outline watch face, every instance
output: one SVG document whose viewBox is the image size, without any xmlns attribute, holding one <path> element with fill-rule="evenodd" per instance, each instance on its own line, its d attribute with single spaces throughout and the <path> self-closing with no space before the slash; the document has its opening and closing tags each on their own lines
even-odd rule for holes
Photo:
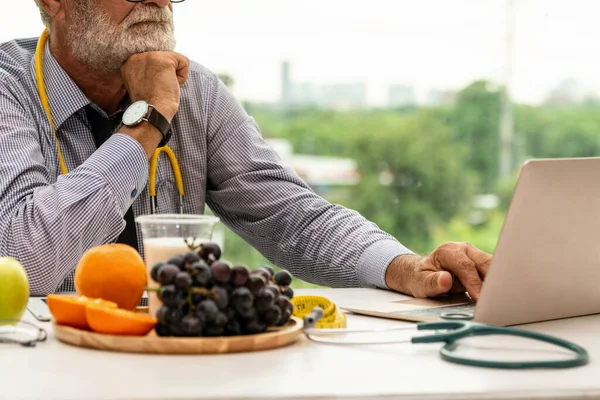
<svg viewBox="0 0 600 400">
<path fill-rule="evenodd" d="M 148 111 L 148 103 L 144 101 L 136 101 L 129 106 L 124 113 L 122 118 L 123 124 L 128 125 L 134 125 L 138 123 L 147 115 Z"/>
</svg>

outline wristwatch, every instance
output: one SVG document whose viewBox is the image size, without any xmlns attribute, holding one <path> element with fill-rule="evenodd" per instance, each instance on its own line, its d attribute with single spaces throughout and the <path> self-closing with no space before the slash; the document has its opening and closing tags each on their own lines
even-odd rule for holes
<svg viewBox="0 0 600 400">
<path fill-rule="evenodd" d="M 128 126 L 135 126 L 143 121 L 147 121 L 158 129 L 162 133 L 163 138 L 157 147 L 162 147 L 166 145 L 171 136 L 171 125 L 169 122 L 154 106 L 143 100 L 139 100 L 128 106 L 122 117 L 122 124 Z"/>
</svg>

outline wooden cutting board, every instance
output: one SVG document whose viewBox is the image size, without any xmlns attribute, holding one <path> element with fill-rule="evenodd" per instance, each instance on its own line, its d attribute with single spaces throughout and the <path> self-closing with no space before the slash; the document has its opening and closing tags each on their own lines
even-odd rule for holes
<svg viewBox="0 0 600 400">
<path fill-rule="evenodd" d="M 137 353 L 172 354 L 210 354 L 244 352 L 258 351 L 277 348 L 291 344 L 297 340 L 302 333 L 302 320 L 292 316 L 287 324 L 282 327 L 271 328 L 265 333 L 249 335 L 198 338 L 176 337 L 161 337 L 152 332 L 145 336 L 126 336 L 102 334 L 61 325 L 53 324 L 53 335 L 60 341 L 75 346 L 100 350 Z"/>
</svg>

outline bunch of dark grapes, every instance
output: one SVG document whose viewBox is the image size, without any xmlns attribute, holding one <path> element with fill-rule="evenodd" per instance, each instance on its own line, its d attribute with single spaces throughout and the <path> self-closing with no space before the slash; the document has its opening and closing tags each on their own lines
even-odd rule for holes
<svg viewBox="0 0 600 400">
<path fill-rule="evenodd" d="M 155 329 L 158 335 L 187 337 L 198 336 L 230 336 L 261 333 L 273 326 L 282 326 L 288 322 L 293 312 L 293 306 L 291 302 L 293 291 L 290 286 L 292 279 L 291 275 L 283 270 L 276 273 L 270 266 L 264 266 L 250 271 L 244 265 L 231 266 L 221 259 L 221 249 L 216 243 L 205 243 L 187 253 L 173 256 L 169 260 L 155 264 L 151 271 L 151 278 L 160 285 L 157 294 L 162 304 L 156 315 L 158 322 Z"/>
</svg>

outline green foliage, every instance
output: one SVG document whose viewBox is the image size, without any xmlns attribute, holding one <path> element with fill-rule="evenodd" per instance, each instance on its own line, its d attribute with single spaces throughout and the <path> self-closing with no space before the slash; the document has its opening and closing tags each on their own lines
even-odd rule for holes
<svg viewBox="0 0 600 400">
<path fill-rule="evenodd" d="M 461 211 L 474 193 L 473 176 L 464 166 L 465 148 L 458 145 L 452 140 L 451 130 L 425 110 L 407 117 L 399 117 L 390 115 L 364 120 L 356 134 L 347 138 L 348 142 L 353 144 L 353 150 L 347 155 L 357 160 L 363 180 L 354 188 L 348 204 L 369 219 L 375 221 L 384 230 L 395 236 L 406 245 L 417 251 L 426 251 L 429 244 L 431 225 L 447 222 L 457 213 Z M 388 182 L 382 182 L 382 172 L 388 176 Z"/>
<path fill-rule="evenodd" d="M 488 252 L 493 253 L 514 189 L 519 171 L 515 168 L 513 175 L 504 181 L 498 179 L 499 149 L 499 124 L 502 90 L 484 81 L 477 81 L 459 91 L 454 105 L 445 107 L 339 111 L 314 109 L 276 110 L 248 104 L 246 108 L 255 118 L 264 136 L 288 139 L 296 153 L 353 158 L 357 162 L 361 176 L 359 184 L 341 191 L 320 193 L 328 199 L 356 210 L 417 252 L 426 253 L 445 241 L 468 241 Z M 586 157 L 600 155 L 600 106 L 587 104 L 557 108 L 514 105 L 515 142 L 513 147 L 516 167 L 527 158 Z M 225 253 L 231 261 L 255 267 L 269 262 L 240 238 L 226 230 L 225 237 Z M 471 205 L 474 194 L 496 194 L 500 200 L 498 208 L 493 210 L 475 210 Z M 314 286 L 296 279 L 295 287 Z"/>
<path fill-rule="evenodd" d="M 600 155 L 600 114 L 596 108 L 577 106 L 559 109 L 532 107 L 517 107 L 516 112 L 516 128 L 525 144 L 528 157 L 543 158 L 588 157 Z"/>
<path fill-rule="evenodd" d="M 502 92 L 485 81 L 476 81 L 458 93 L 455 106 L 451 116 L 451 123 L 455 131 L 456 140 L 463 144 L 467 145 L 470 149 L 466 159 L 466 165 L 468 169 L 478 172 L 480 191 L 489 192 L 493 187 L 498 176 L 499 162 L 498 148 L 499 144 L 499 122 Z"/>
<path fill-rule="evenodd" d="M 516 185 L 518 177 L 518 171 L 515 171 L 512 176 L 504 180 L 502 180 L 498 183 L 496 193 L 499 198 L 499 205 L 498 210 L 504 213 L 508 210 Z"/>
<path fill-rule="evenodd" d="M 442 243 L 450 241 L 460 241 L 469 242 L 480 249 L 493 255 L 497 242 L 498 238 L 504 222 L 505 213 L 498 210 L 487 213 L 486 222 L 476 225 L 469 224 L 464 217 L 456 217 L 448 224 L 434 227 L 432 231 L 432 241 L 431 246 L 434 247 Z"/>
</svg>

